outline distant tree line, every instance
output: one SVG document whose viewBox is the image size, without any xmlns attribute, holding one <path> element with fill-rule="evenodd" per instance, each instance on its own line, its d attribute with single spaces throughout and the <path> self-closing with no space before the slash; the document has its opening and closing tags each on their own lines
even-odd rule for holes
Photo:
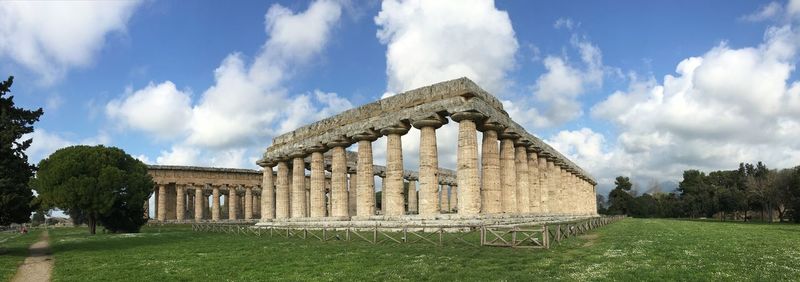
<svg viewBox="0 0 800 282">
<path fill-rule="evenodd" d="M 714 171 L 707 174 L 698 170 L 686 170 L 683 174 L 683 178 L 675 192 L 667 193 L 660 192 L 657 186 L 646 193 L 638 195 L 628 177 L 616 177 L 615 188 L 609 193 L 607 203 L 601 195 L 598 196 L 598 212 L 602 214 L 624 214 L 635 217 L 690 218 L 707 218 L 716 217 L 722 219 L 743 220 L 762 219 L 770 221 L 775 217 L 780 221 L 800 222 L 800 166 L 788 169 L 770 170 L 762 162 L 755 164 L 741 163 L 737 170 Z"/>
</svg>

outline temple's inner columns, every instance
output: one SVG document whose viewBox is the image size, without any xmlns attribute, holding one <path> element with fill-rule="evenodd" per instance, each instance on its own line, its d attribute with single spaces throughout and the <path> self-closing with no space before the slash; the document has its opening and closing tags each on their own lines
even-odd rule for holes
<svg viewBox="0 0 800 282">
<path fill-rule="evenodd" d="M 439 184 L 437 193 L 439 199 L 440 199 L 437 207 L 440 213 L 447 213 L 449 209 L 449 191 L 446 185 L 442 184 Z"/>
<path fill-rule="evenodd" d="M 462 215 L 474 215 L 480 213 L 481 207 L 481 199 L 480 182 L 478 170 L 477 128 L 476 123 L 483 121 L 485 117 L 481 114 L 476 112 L 458 112 L 451 115 L 452 119 L 459 123 L 459 128 L 457 154 L 457 185 L 460 189 L 458 204 L 458 213 Z"/>
<path fill-rule="evenodd" d="M 528 171 L 530 188 L 529 191 L 529 208 L 530 212 L 535 213 L 542 213 L 540 205 L 541 201 L 541 186 L 539 180 L 538 157 L 535 151 L 533 145 L 527 149 L 528 155 Z"/>
<path fill-rule="evenodd" d="M 345 148 L 351 144 L 344 140 L 338 140 L 333 142 L 328 143 L 327 146 L 332 148 L 331 169 L 331 193 L 332 197 L 331 208 L 332 212 L 331 216 L 338 217 L 345 217 L 349 216 L 348 211 L 347 175 L 347 164 Z"/>
<path fill-rule="evenodd" d="M 415 214 L 419 212 L 418 205 L 417 180 L 412 178 L 413 179 L 409 179 L 408 184 L 408 210 L 409 214 Z"/>
<path fill-rule="evenodd" d="M 381 129 L 381 134 L 387 135 L 386 168 L 386 175 L 383 184 L 383 193 L 385 202 L 382 202 L 383 215 L 390 216 L 399 216 L 405 214 L 404 206 L 403 185 L 403 175 L 404 171 L 403 166 L 402 145 L 401 136 L 407 133 L 410 129 L 410 125 L 404 122 L 401 122 L 389 127 Z"/>
<path fill-rule="evenodd" d="M 438 150 L 436 134 L 436 129 L 447 123 L 447 119 L 437 114 L 425 118 L 412 121 L 414 127 L 420 130 L 419 167 L 419 180 L 420 188 L 418 202 L 418 210 L 419 214 L 425 216 L 434 215 L 439 213 L 437 206 L 439 201 L 438 192 L 438 178 L 439 174 L 438 167 Z"/>
<path fill-rule="evenodd" d="M 212 207 L 211 209 L 212 221 L 219 221 L 220 219 L 220 187 L 215 185 L 212 189 Z"/>
<path fill-rule="evenodd" d="M 498 137 L 497 132 L 504 128 L 499 124 L 491 122 L 485 122 L 478 128 L 483 131 L 481 157 L 481 179 L 482 183 L 481 187 L 482 209 L 482 213 L 502 213 L 501 195 L 500 164 Z"/>
<path fill-rule="evenodd" d="M 520 139 L 515 140 L 515 162 L 516 176 L 517 212 L 522 213 L 530 213 L 530 197 L 529 199 L 530 188 L 527 154 L 527 144 Z"/>
<path fill-rule="evenodd" d="M 253 199 L 252 186 L 245 186 L 244 205 L 244 214 L 243 216 L 245 220 L 249 220 L 252 219 L 253 215 Z"/>
<path fill-rule="evenodd" d="M 202 221 L 203 217 L 203 208 L 204 210 L 203 202 L 204 204 L 203 197 L 204 197 L 202 188 L 199 184 L 195 184 L 194 189 L 195 189 L 194 204 L 194 217 L 195 221 L 199 222 Z"/>
<path fill-rule="evenodd" d="M 449 198 L 449 204 L 450 202 L 449 211 L 452 212 L 457 212 L 458 210 L 458 186 L 450 185 L 449 184 L 449 189 L 450 193 Z"/>
<path fill-rule="evenodd" d="M 502 187 L 501 194 L 501 199 L 502 209 L 504 213 L 517 213 L 517 185 L 516 168 L 514 141 L 520 137 L 517 134 L 512 132 L 504 132 L 499 135 L 500 139 L 500 163 L 501 183 Z"/>
<path fill-rule="evenodd" d="M 274 190 L 273 167 L 274 163 L 266 163 L 263 168 L 261 200 L 261 219 L 263 220 L 275 218 Z"/>
<path fill-rule="evenodd" d="M 373 163 L 372 142 L 377 139 L 377 134 L 369 132 L 357 134 L 352 138 L 358 143 L 357 175 L 358 179 L 357 184 L 357 196 L 356 215 L 360 217 L 365 217 L 374 215 L 375 211 L 375 194 L 374 187 L 375 183 L 374 178 Z"/>
<path fill-rule="evenodd" d="M 310 148 L 311 154 L 311 161 L 310 166 L 311 170 L 310 181 L 310 217 L 323 217 L 326 215 L 325 192 L 325 175 L 323 153 L 324 147 L 320 146 Z"/>
<path fill-rule="evenodd" d="M 348 174 L 349 172 L 347 189 L 348 197 L 348 216 L 356 216 L 357 212 L 357 175 L 354 170 L 351 173 L 351 168 L 348 168 Z"/>
</svg>

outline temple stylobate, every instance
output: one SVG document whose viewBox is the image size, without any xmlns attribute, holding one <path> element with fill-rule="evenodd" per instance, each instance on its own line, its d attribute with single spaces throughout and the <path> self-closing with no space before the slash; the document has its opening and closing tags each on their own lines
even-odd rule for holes
<svg viewBox="0 0 800 282">
<path fill-rule="evenodd" d="M 511 119 L 499 100 L 465 77 L 409 91 L 352 109 L 276 137 L 257 164 L 264 168 L 261 187 L 260 225 L 324 222 L 418 222 L 422 220 L 517 220 L 545 216 L 584 217 L 596 215 L 595 180 L 585 171 Z M 457 166 L 454 171 L 440 168 L 435 131 L 450 121 L 458 123 Z M 402 138 L 412 127 L 420 130 L 419 167 L 404 168 Z M 373 162 L 373 149 L 385 150 L 386 166 L 376 166 Z M 383 178 L 380 198 L 376 196 L 375 175 Z M 386 136 L 386 148 L 373 148 L 373 141 Z M 346 151 L 352 144 L 357 144 L 356 152 Z M 478 140 L 478 131 L 482 132 L 482 140 Z M 375 208 L 379 199 L 380 209 Z"/>
</svg>

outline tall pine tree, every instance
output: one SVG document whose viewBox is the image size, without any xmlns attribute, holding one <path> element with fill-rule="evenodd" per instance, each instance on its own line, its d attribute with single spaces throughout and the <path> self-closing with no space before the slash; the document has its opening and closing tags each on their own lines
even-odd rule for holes
<svg viewBox="0 0 800 282">
<path fill-rule="evenodd" d="M 28 158 L 24 151 L 31 145 L 33 139 L 21 140 L 23 134 L 33 133 L 33 123 L 38 121 L 43 112 L 42 108 L 32 111 L 15 107 L 13 96 L 9 95 L 11 86 L 13 82 L 13 77 L 9 77 L 6 81 L 0 83 L 0 225 L 7 225 L 13 223 L 21 223 L 29 221 L 32 210 L 34 197 L 28 185 L 29 180 L 34 174 L 35 166 L 28 163 Z"/>
</svg>

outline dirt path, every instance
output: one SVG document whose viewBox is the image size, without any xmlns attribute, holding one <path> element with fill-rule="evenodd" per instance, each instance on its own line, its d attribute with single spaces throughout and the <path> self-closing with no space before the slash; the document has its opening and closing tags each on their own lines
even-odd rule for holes
<svg viewBox="0 0 800 282">
<path fill-rule="evenodd" d="M 30 254 L 19 268 L 16 274 L 11 280 L 12 282 L 35 281 L 50 281 L 53 264 L 53 257 L 49 245 L 49 236 L 46 229 L 42 234 L 40 240 L 32 245 L 29 249 Z"/>
</svg>

